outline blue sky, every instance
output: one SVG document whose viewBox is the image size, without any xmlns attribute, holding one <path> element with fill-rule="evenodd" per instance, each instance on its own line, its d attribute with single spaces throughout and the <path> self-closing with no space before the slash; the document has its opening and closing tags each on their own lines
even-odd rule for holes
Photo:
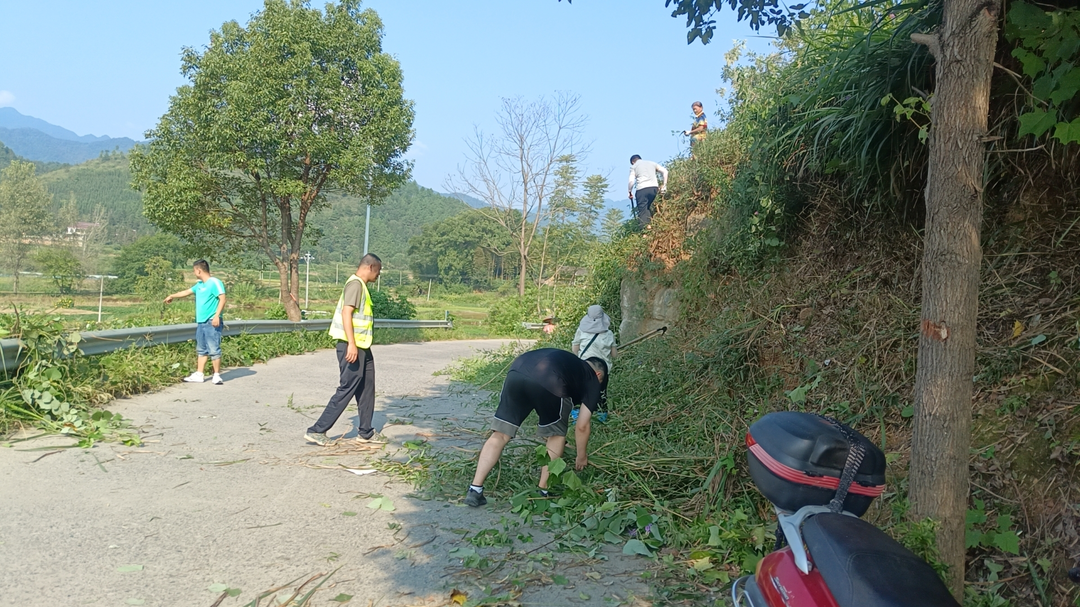
<svg viewBox="0 0 1080 607">
<path fill-rule="evenodd" d="M 621 198 L 631 153 L 662 162 L 685 150 L 686 142 L 679 132 L 690 127 L 690 102 L 701 99 L 710 118 L 716 114 L 723 56 L 735 40 L 748 40 L 749 48 L 766 51 L 769 43 L 725 11 L 711 45 L 686 45 L 684 20 L 672 18 L 663 0 L 578 0 L 572 4 L 550 0 L 370 0 L 363 5 L 377 10 L 385 24 L 384 50 L 398 57 L 405 75 L 406 95 L 416 102 L 415 141 L 409 155 L 415 162 L 413 176 L 421 185 L 445 192 L 445 179 L 463 160 L 464 142 L 476 125 L 489 131 L 501 97 L 535 97 L 565 90 L 579 94 L 588 122 L 586 138 L 593 145 L 584 169 L 610 177 L 612 198 Z M 20 2 L 0 0 L 0 104 L 81 133 L 139 138 L 166 111 L 169 97 L 184 81 L 179 73 L 180 48 L 207 44 L 210 31 L 229 19 L 243 22 L 262 6 L 262 0 L 217 0 L 88 2 L 84 0 Z"/>
</svg>

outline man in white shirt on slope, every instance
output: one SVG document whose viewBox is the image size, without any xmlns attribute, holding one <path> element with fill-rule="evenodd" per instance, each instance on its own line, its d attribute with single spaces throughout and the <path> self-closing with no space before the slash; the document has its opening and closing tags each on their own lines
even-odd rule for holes
<svg viewBox="0 0 1080 607">
<path fill-rule="evenodd" d="M 649 225 L 652 215 L 652 203 L 658 192 L 665 193 L 668 180 L 668 171 L 662 166 L 652 161 L 644 160 L 638 155 L 633 155 L 630 159 L 631 167 L 628 185 L 629 200 L 635 201 L 635 187 L 636 189 L 636 197 L 635 212 L 640 224 L 644 227 Z M 663 181 L 662 186 L 657 179 L 657 173 L 661 174 Z"/>
</svg>

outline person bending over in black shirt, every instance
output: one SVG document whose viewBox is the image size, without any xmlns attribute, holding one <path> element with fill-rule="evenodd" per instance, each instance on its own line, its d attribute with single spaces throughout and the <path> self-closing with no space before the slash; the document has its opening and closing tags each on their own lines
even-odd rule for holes
<svg viewBox="0 0 1080 607">
<path fill-rule="evenodd" d="M 547 348 L 526 352 L 514 360 L 504 382 L 498 407 L 491 425 L 493 432 L 482 448 L 475 475 L 464 500 L 467 505 L 474 507 L 483 506 L 487 501 L 483 494 L 483 483 L 500 458 L 505 447 L 531 412 L 535 410 L 539 417 L 538 435 L 546 439 L 548 455 L 552 459 L 561 457 L 565 447 L 570 414 L 574 405 L 581 405 L 575 429 L 577 455 L 575 465 L 576 470 L 582 470 L 588 462 L 586 449 L 591 430 L 591 416 L 598 408 L 601 384 L 607 373 L 606 363 L 600 358 L 579 359 L 574 353 L 558 349 Z M 545 465 L 541 471 L 539 486 L 542 492 L 546 492 L 548 480 L 548 469 Z"/>
</svg>

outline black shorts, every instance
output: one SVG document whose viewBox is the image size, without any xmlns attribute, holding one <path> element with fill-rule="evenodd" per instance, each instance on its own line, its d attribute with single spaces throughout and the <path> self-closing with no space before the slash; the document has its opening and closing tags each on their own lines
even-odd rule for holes
<svg viewBox="0 0 1080 607">
<path fill-rule="evenodd" d="M 538 433 L 539 437 L 563 436 L 567 435 L 569 418 L 573 406 L 572 399 L 558 397 L 520 372 L 511 370 L 504 381 L 499 404 L 491 425 L 492 429 L 503 433 L 513 438 L 520 426 L 533 410 L 539 415 Z"/>
</svg>

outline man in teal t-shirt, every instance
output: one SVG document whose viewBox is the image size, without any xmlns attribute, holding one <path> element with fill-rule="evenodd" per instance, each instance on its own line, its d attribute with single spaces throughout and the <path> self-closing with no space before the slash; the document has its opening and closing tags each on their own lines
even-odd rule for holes
<svg viewBox="0 0 1080 607">
<path fill-rule="evenodd" d="M 211 359 L 214 372 L 211 382 L 216 385 L 221 385 L 223 381 L 220 375 L 220 368 L 222 325 L 221 315 L 226 301 L 224 285 L 220 280 L 211 276 L 208 261 L 201 259 L 194 262 L 193 271 L 199 282 L 190 288 L 177 292 L 165 298 L 165 303 L 169 304 L 175 299 L 195 294 L 197 369 L 190 375 L 184 378 L 184 382 L 201 383 L 206 380 L 203 371 L 207 358 Z"/>
</svg>

